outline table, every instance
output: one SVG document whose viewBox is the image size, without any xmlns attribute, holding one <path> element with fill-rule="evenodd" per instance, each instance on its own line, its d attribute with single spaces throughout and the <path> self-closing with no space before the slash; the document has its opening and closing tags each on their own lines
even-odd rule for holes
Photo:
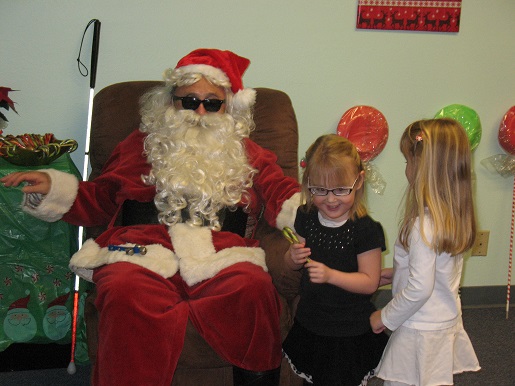
<svg viewBox="0 0 515 386">
<path fill-rule="evenodd" d="M 71 333 L 74 284 L 75 276 L 68 267 L 70 256 L 78 250 L 78 228 L 63 221 L 50 223 L 39 220 L 22 211 L 21 204 L 23 195 L 19 188 L 7 188 L 0 184 L 0 351 L 3 351 L 13 343 L 59 343 L 66 344 L 71 342 Z M 81 179 L 79 172 L 68 154 L 65 154 L 49 165 L 34 167 L 25 167 L 12 165 L 0 157 L 0 178 L 15 171 L 51 168 L 73 174 Z M 76 361 L 87 361 L 87 349 L 85 344 L 78 344 L 76 350 Z M 83 306 L 86 293 L 80 297 L 79 318 L 79 334 L 84 334 L 83 319 Z M 82 343 L 86 340 L 78 338 Z"/>
</svg>

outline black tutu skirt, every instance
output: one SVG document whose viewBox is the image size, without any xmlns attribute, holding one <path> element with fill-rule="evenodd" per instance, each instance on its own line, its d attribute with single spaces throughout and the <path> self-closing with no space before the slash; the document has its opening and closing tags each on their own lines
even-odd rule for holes
<svg viewBox="0 0 515 386">
<path fill-rule="evenodd" d="M 353 386 L 366 385 L 369 378 L 374 375 L 374 371 L 380 360 L 388 339 L 386 333 L 376 334 L 370 329 L 363 335 L 344 337 L 320 336 L 310 332 L 296 321 L 283 344 L 283 352 L 295 373 L 309 382 L 316 386 Z"/>
</svg>

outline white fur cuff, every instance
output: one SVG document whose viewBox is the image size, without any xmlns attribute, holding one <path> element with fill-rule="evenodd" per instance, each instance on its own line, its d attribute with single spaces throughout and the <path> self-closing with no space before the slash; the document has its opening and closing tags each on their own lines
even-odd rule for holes
<svg viewBox="0 0 515 386">
<path fill-rule="evenodd" d="M 51 187 L 49 193 L 44 197 L 39 205 L 33 208 L 24 203 L 23 209 L 24 211 L 41 220 L 49 222 L 54 222 L 60 220 L 64 214 L 68 212 L 73 204 L 77 195 L 79 182 L 77 178 L 71 174 L 53 169 L 43 169 L 39 171 L 49 174 L 51 181 Z M 27 195 L 25 195 L 24 202 L 27 202 Z"/>
<path fill-rule="evenodd" d="M 283 203 L 281 210 L 278 215 L 276 221 L 276 226 L 278 229 L 282 229 L 287 226 L 293 229 L 297 211 L 298 208 L 301 204 L 300 197 L 300 193 L 296 193 Z"/>
</svg>

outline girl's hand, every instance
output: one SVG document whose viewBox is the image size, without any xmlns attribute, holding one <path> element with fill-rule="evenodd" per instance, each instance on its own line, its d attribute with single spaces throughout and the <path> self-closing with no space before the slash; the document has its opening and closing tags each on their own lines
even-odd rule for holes
<svg viewBox="0 0 515 386">
<path fill-rule="evenodd" d="M 381 270 L 381 274 L 380 278 L 379 287 L 390 284 L 392 283 L 393 275 L 393 268 L 385 268 Z"/>
<path fill-rule="evenodd" d="M 302 266 L 308 261 L 311 254 L 310 248 L 305 248 L 305 240 L 300 240 L 299 239 L 300 243 L 291 244 L 289 250 L 289 255 L 292 262 L 296 265 Z"/>
<path fill-rule="evenodd" d="M 311 282 L 316 283 L 327 283 L 329 280 L 331 275 L 334 270 L 319 262 L 311 260 L 304 266 L 308 269 L 310 280 Z"/>
<path fill-rule="evenodd" d="M 370 324 L 372 329 L 374 333 L 378 334 L 384 331 L 386 327 L 384 325 L 381 318 L 381 311 L 377 310 L 370 315 Z"/>
<path fill-rule="evenodd" d="M 37 193 L 45 195 L 49 193 L 51 185 L 51 181 L 50 177 L 47 173 L 43 172 L 35 171 L 29 171 L 27 172 L 18 172 L 12 173 L 1 178 L 0 181 L 2 183 L 7 187 L 16 187 L 22 183 L 26 183 L 28 184 L 21 189 L 22 192 L 27 194 L 32 193 Z"/>
</svg>

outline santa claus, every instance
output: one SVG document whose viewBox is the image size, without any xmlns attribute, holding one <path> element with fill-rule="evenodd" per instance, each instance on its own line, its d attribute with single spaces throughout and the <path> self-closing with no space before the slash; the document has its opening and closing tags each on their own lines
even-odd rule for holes
<svg viewBox="0 0 515 386">
<path fill-rule="evenodd" d="M 92 382 L 96 385 L 170 385 L 182 348 L 188 318 L 220 356 L 233 364 L 235 378 L 256 385 L 278 385 L 281 350 L 279 323 L 280 306 L 277 294 L 267 273 L 263 250 L 250 237 L 223 230 L 223 220 L 227 213 L 241 209 L 251 220 L 263 215 L 270 225 L 280 228 L 292 225 L 299 202 L 298 185 L 294 179 L 285 177 L 274 155 L 248 139 L 253 126 L 252 107 L 255 101 L 255 90 L 243 87 L 242 77 L 250 61 L 231 52 L 212 49 L 198 49 L 183 57 L 175 68 L 164 71 L 164 85 L 149 92 L 141 100 L 142 126 L 117 146 L 99 177 L 89 182 L 80 182 L 73 176 L 53 169 L 15 173 L 0 179 L 7 186 L 16 186 L 26 181 L 24 209 L 38 218 L 48 221 L 63 220 L 81 226 L 110 225 L 106 232 L 95 239 L 87 240 L 71 260 L 70 267 L 81 276 L 96 283 L 98 293 L 96 303 L 99 313 L 99 346 Z M 157 224 L 137 224 L 120 227 L 113 224 L 119 210 L 127 200 L 142 202 L 155 201 Z M 124 249 L 143 245 L 145 253 L 127 254 Z"/>
</svg>

